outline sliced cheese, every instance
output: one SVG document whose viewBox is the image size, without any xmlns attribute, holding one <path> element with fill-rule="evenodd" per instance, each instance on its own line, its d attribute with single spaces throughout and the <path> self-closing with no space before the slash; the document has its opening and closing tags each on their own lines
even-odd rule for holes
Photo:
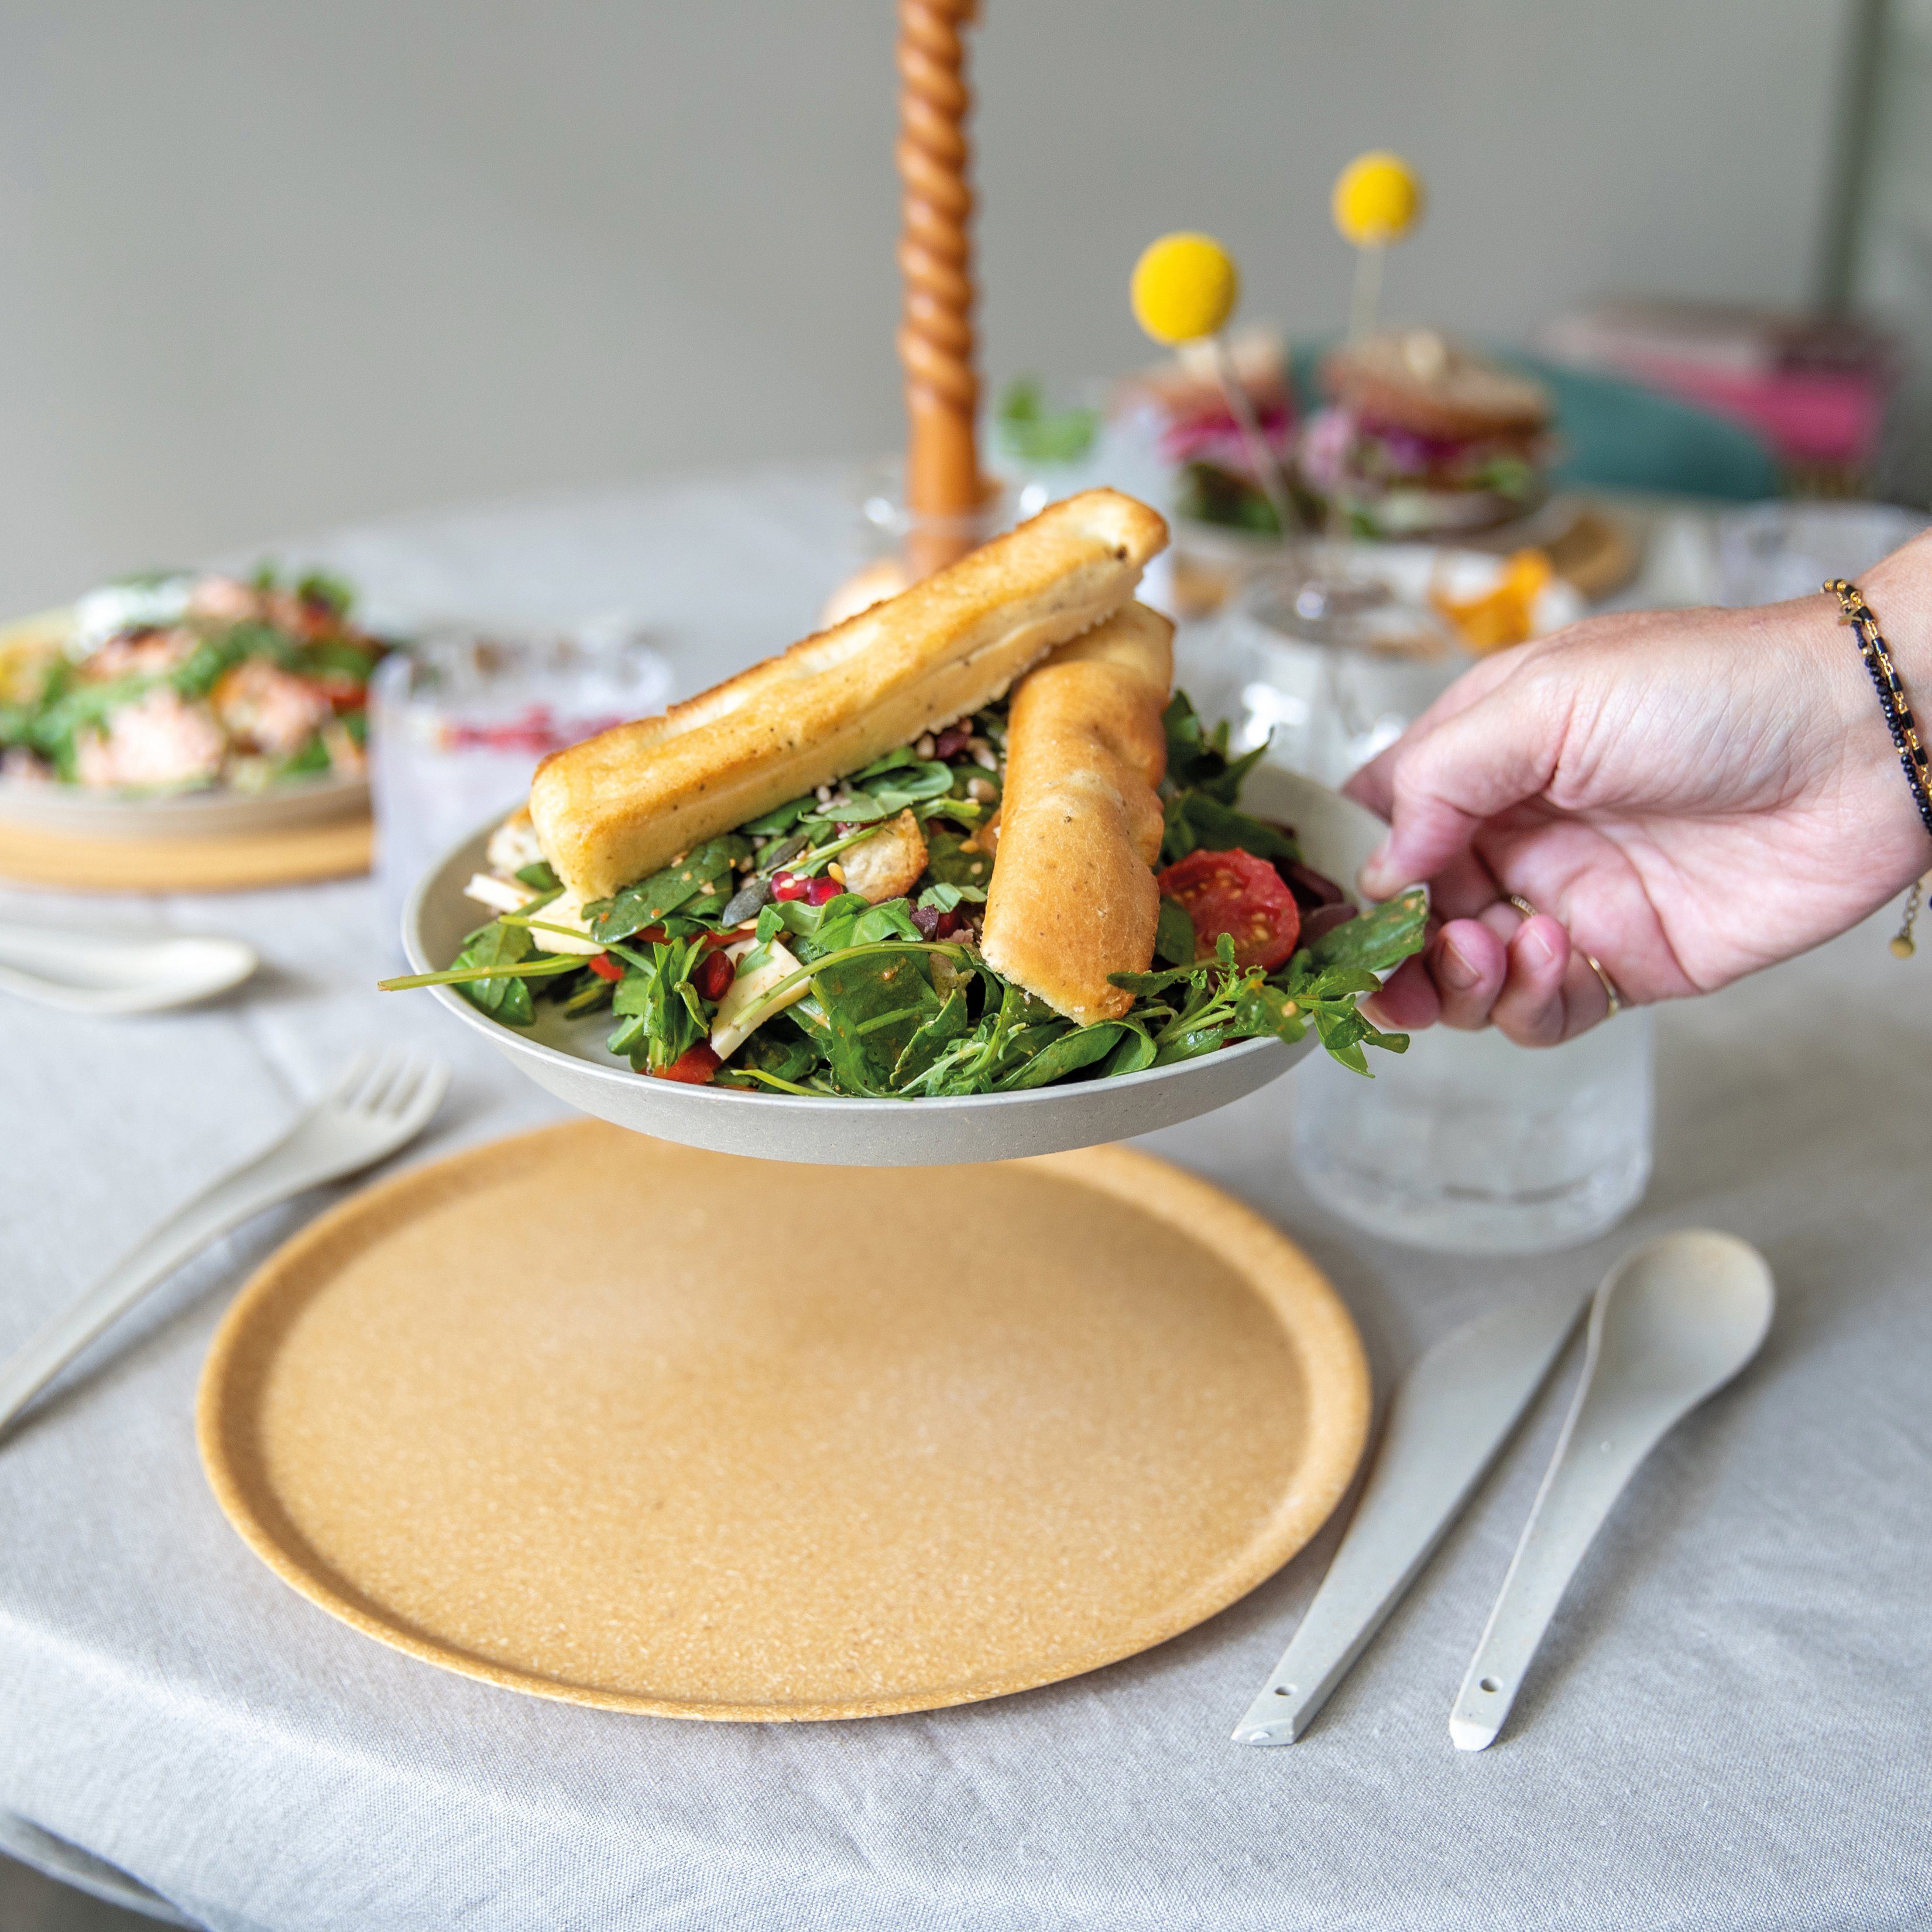
<svg viewBox="0 0 1932 1932">
<path fill-rule="evenodd" d="M 718 1006 L 710 1045 L 721 1060 L 728 1059 L 756 1028 L 746 1023 L 773 988 L 800 969 L 800 963 L 779 941 L 769 941 L 770 960 L 750 972 L 738 974 Z M 757 1025 L 807 996 L 811 987 L 809 981 L 802 981 L 776 1006 L 756 1016 Z M 755 940 L 745 940 L 724 949 L 736 964 L 754 948 Z"/>
<path fill-rule="evenodd" d="M 473 874 L 464 889 L 464 895 L 501 913 L 518 913 L 533 895 L 529 889 L 514 880 L 481 872 Z"/>
<path fill-rule="evenodd" d="M 596 956 L 606 949 L 591 935 L 583 914 L 583 901 L 578 895 L 567 891 L 532 914 L 532 920 L 542 922 L 532 926 L 530 935 L 537 950 L 554 954 Z M 551 926 L 572 928 L 569 934 L 543 929 Z"/>
</svg>

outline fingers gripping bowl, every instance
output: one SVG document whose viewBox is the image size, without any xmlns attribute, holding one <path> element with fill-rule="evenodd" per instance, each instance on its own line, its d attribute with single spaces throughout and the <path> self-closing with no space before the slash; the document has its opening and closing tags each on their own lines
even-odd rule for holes
<svg viewBox="0 0 1932 1932">
<path fill-rule="evenodd" d="M 1184 1119 L 1247 1093 L 1290 1066 L 1311 1038 L 1363 1073 L 1365 1046 L 1400 1050 L 1357 1012 L 1357 1000 L 1420 942 L 1426 904 L 1416 892 L 1360 916 L 1342 890 L 1379 836 L 1377 821 L 1325 792 L 1229 754 L 1225 727 L 1208 731 L 1171 683 L 1171 625 L 1130 601 L 1140 567 L 1166 538 L 1160 519 L 1132 500 L 1102 490 L 1070 500 L 913 590 L 678 707 L 560 754 L 539 771 L 529 808 L 464 842 L 420 889 L 404 936 L 423 985 L 554 1092 L 616 1124 L 694 1144 L 773 1158 L 884 1165 L 1004 1158 L 1112 1140 Z"/>
</svg>

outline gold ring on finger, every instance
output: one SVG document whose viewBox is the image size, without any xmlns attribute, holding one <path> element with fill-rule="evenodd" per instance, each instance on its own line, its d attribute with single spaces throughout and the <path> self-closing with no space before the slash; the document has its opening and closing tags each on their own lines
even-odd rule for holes
<svg viewBox="0 0 1932 1932">
<path fill-rule="evenodd" d="M 1624 1001 L 1607 970 L 1594 956 L 1577 949 L 1600 984 L 1608 1000 L 1607 1017 L 1614 1018 L 1622 1011 Z M 1525 898 L 1514 892 L 1505 895 L 1506 902 L 1527 920 L 1538 916 L 1536 908 Z"/>
</svg>

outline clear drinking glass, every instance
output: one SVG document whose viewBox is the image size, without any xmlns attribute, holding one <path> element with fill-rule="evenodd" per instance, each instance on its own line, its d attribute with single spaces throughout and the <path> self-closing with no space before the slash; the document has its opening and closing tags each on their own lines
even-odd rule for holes
<svg viewBox="0 0 1932 1932">
<path fill-rule="evenodd" d="M 614 620 L 562 634 L 539 636 L 454 628 L 429 633 L 380 664 L 370 687 L 370 778 L 376 825 L 376 868 L 382 935 L 396 946 L 403 909 L 422 875 L 463 836 L 523 796 L 539 759 L 616 723 L 660 710 L 671 694 L 671 668 L 634 626 Z"/>
<path fill-rule="evenodd" d="M 1297 1166 L 1318 1197 L 1364 1229 L 1408 1245 L 1459 1253 L 1529 1252 L 1579 1245 L 1612 1227 L 1641 1197 L 1651 1172 L 1652 1142 L 1652 1023 L 1648 1010 L 1630 1010 L 1556 1048 L 1520 1048 L 1493 1029 L 1474 1034 L 1437 1027 L 1414 1035 L 1406 1055 L 1380 1060 L 1372 1082 L 1315 1055 L 1298 1072 L 1292 1139 Z"/>
<path fill-rule="evenodd" d="M 1810 596 L 1829 578 L 1857 578 L 1926 526 L 1924 514 L 1883 504 L 1859 502 L 1776 502 L 1726 512 L 1717 522 L 1717 552 L 1721 600 L 1732 607 L 1750 606 Z"/>
</svg>

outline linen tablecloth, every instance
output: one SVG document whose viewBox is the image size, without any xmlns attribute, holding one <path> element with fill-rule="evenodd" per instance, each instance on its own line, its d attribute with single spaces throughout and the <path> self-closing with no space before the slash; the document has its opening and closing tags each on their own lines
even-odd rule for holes
<svg viewBox="0 0 1932 1932">
<path fill-rule="evenodd" d="M 1932 1616 L 1931 962 L 1896 962 L 1876 922 L 1806 959 L 1660 1017 L 1658 1174 L 1633 1220 L 1589 1249 L 1529 1262 L 1443 1260 L 1378 1243 L 1342 1226 L 1298 1186 L 1285 1155 L 1296 1078 L 1150 1143 L 1276 1218 L 1326 1267 L 1363 1327 L 1382 1388 L 1430 1341 L 1510 1292 L 1598 1274 L 1624 1245 L 1669 1226 L 1732 1228 L 1767 1252 L 1781 1298 L 1762 1358 L 1653 1455 L 1583 1565 L 1501 1744 L 1474 1758 L 1450 1749 L 1446 1714 L 1552 1444 L 1574 1358 L 1458 1528 L 1304 1743 L 1266 1752 L 1227 1739 L 1314 1589 L 1336 1530 L 1237 1606 L 1154 1652 L 1064 1684 L 972 1708 L 842 1725 L 710 1726 L 569 1708 L 448 1676 L 355 1635 L 277 1582 L 226 1527 L 197 1466 L 190 1406 L 207 1339 L 235 1286 L 318 1204 L 292 1205 L 211 1252 L 77 1364 L 0 1450 L 0 1804 L 127 1869 L 219 1932 L 612 1932 L 715 1927 L 962 1932 L 1207 1928 L 1868 1928 L 1932 1920 Z M 374 1040 L 430 1044 L 459 1070 L 447 1112 L 414 1160 L 553 1118 L 556 1106 L 428 1002 L 373 991 L 388 949 L 365 883 L 118 908 L 118 915 L 246 934 L 268 962 L 255 984 L 206 1011 L 94 1022 L 0 1000 L 0 1349 L 10 1348 L 190 1190 L 274 1133 L 351 1052 Z M 687 691 L 798 635 L 850 559 L 849 498 L 831 472 L 790 471 L 419 520 L 290 550 L 343 566 L 402 619 L 470 611 L 543 622 L 626 608 L 662 625 Z M 11 893 L 6 910 L 42 917 L 100 909 Z"/>
</svg>

